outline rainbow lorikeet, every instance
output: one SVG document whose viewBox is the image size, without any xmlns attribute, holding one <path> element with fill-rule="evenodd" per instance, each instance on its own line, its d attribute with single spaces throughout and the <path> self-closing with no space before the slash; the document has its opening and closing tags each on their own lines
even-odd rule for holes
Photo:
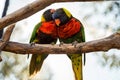
<svg viewBox="0 0 120 80">
<path fill-rule="evenodd" d="M 41 18 L 41 22 L 38 23 L 34 28 L 34 29 L 32 33 L 32 35 L 30 39 L 30 43 L 45 44 L 51 44 L 56 43 L 57 39 L 56 25 L 53 20 L 52 17 L 52 15 L 55 10 L 53 9 L 50 9 L 46 10 L 43 14 Z M 29 71 L 30 76 L 33 75 L 34 75 L 40 70 L 44 60 L 45 60 L 48 55 L 49 54 L 33 54 L 30 62 Z"/>
<path fill-rule="evenodd" d="M 60 42 L 66 43 L 70 43 L 79 42 L 77 43 L 85 42 L 85 39 L 84 28 L 80 21 L 74 17 L 72 15 L 67 9 L 63 8 L 60 8 L 56 10 L 52 15 L 53 18 L 57 26 L 57 31 Z M 83 80 L 82 67 L 82 54 L 78 53 L 80 54 L 67 54 L 67 55 L 71 61 L 72 63 L 72 67 L 75 75 L 75 79 L 78 80 Z M 84 56 L 85 58 L 85 55 Z"/>
</svg>

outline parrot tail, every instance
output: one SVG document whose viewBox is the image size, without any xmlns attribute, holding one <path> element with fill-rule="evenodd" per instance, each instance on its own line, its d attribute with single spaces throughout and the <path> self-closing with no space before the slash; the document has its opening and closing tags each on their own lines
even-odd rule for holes
<svg viewBox="0 0 120 80">
<path fill-rule="evenodd" d="M 71 56 L 72 66 L 74 72 L 75 78 L 75 80 L 83 80 L 82 67 L 82 55 L 77 56 L 75 57 L 76 56 L 72 57 Z M 75 55 L 75 54 L 74 53 L 74 55 Z M 76 55 L 77 55 L 77 54 L 76 53 Z"/>
<path fill-rule="evenodd" d="M 34 76 L 39 70 L 40 72 L 40 70 L 42 66 L 43 62 L 48 55 L 46 54 L 43 55 L 42 53 L 42 55 L 38 54 L 33 54 L 30 62 L 29 71 L 30 76 Z"/>
</svg>

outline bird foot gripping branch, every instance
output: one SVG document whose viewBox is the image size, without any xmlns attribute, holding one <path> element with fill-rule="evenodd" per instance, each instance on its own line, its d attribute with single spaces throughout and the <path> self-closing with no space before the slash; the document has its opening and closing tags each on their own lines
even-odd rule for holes
<svg viewBox="0 0 120 80">
<path fill-rule="evenodd" d="M 31 42 L 30 45 L 31 46 L 35 46 L 35 42 Z"/>
<path fill-rule="evenodd" d="M 64 43 L 65 42 L 60 42 L 59 47 L 61 47 Z"/>
<path fill-rule="evenodd" d="M 78 41 L 74 41 L 73 43 L 72 41 L 72 47 L 73 45 L 75 49 L 77 46 Z"/>
</svg>

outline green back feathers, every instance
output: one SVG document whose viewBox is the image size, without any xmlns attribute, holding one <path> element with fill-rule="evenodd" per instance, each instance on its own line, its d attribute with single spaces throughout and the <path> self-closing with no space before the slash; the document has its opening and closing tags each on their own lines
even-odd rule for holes
<svg viewBox="0 0 120 80">
<path fill-rule="evenodd" d="M 82 25 L 81 30 L 82 38 L 82 42 L 85 42 L 85 36 L 84 27 Z"/>
<path fill-rule="evenodd" d="M 30 44 L 32 42 L 36 42 L 35 39 L 36 39 L 36 35 L 37 31 L 41 24 L 41 22 L 39 22 L 34 28 L 33 33 L 32 31 L 32 35 L 30 39 Z"/>
</svg>

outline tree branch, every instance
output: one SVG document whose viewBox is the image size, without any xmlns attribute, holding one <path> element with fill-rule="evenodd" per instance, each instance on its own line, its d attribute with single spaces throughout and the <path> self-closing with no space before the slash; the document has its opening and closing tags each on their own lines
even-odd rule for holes
<svg viewBox="0 0 120 80">
<path fill-rule="evenodd" d="M 12 32 L 15 26 L 15 24 L 11 24 L 7 29 L 3 35 L 2 39 L 3 43 L 1 44 L 0 45 L 0 51 L 6 46 L 10 38 Z"/>
<path fill-rule="evenodd" d="M 0 45 L 0 54 L 1 52 L 1 51 L 7 44 L 10 38 L 12 32 L 15 26 L 15 24 L 11 24 L 7 29 L 3 35 L 2 40 L 3 41 Z M 0 55 L 0 63 L 2 61 L 2 57 Z"/>
<path fill-rule="evenodd" d="M 60 2 L 68 2 L 83 1 L 104 1 L 102 0 L 37 0 L 33 2 L 34 3 L 29 4 L 26 6 L 10 14 L 6 16 L 1 19 L 0 20 L 0 30 L 5 27 L 13 23 L 17 23 L 16 22 L 26 18 L 41 10 L 50 5 L 53 3 Z"/>
<path fill-rule="evenodd" d="M 9 42 L 5 48 L 2 50 L 7 51 L 19 54 L 46 54 L 44 53 L 51 54 L 66 54 L 81 53 L 85 53 L 99 51 L 108 51 L 110 49 L 120 49 L 120 33 L 116 33 L 108 37 L 101 39 L 87 42 L 83 43 L 81 43 L 77 44 L 77 47 L 75 48 L 70 44 L 65 44 L 61 47 L 60 47 L 57 45 L 43 44 L 45 45 L 39 44 L 34 45 L 36 46 L 30 46 L 30 44 L 25 44 L 14 42 Z M 0 45 L 1 44 L 4 42 L 0 41 Z"/>
</svg>

